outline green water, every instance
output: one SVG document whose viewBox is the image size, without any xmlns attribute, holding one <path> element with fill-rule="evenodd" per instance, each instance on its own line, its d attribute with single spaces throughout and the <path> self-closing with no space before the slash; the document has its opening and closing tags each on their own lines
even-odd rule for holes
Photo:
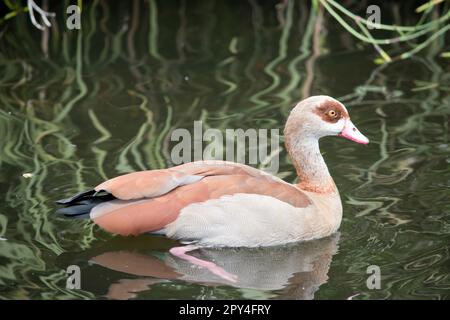
<svg viewBox="0 0 450 320">
<path fill-rule="evenodd" d="M 159 1 L 110 3 L 98 1 L 84 3 L 81 32 L 65 29 L 64 6 L 50 1 L 50 8 L 60 17 L 47 34 L 32 27 L 27 15 L 19 15 L 0 28 L 0 179 L 0 299 L 156 298 L 223 299 L 243 298 L 322 299 L 448 299 L 450 290 L 449 242 L 450 238 L 450 146 L 449 142 L 450 86 L 449 60 L 438 56 L 448 47 L 441 36 L 416 58 L 381 66 L 374 63 L 376 55 L 372 47 L 362 45 L 344 30 L 327 14 L 319 18 L 309 10 L 307 1 L 285 3 L 253 1 Z M 327 93 L 346 104 L 354 122 L 372 142 L 366 147 L 338 138 L 326 138 L 321 143 L 322 151 L 343 199 L 344 215 L 339 234 L 329 239 L 279 248 L 203 250 L 193 253 L 198 257 L 213 261 L 240 277 L 234 287 L 210 275 L 207 271 L 189 266 L 169 255 L 167 250 L 178 243 L 161 237 L 144 236 L 127 238 L 109 235 L 87 221 L 69 219 L 55 215 L 55 200 L 89 188 L 108 178 L 138 170 L 170 167 L 170 132 L 176 128 L 193 129 L 193 121 L 202 120 L 205 128 L 282 128 L 291 106 L 303 97 Z M 81 271 L 81 290 L 66 289 L 66 267 L 77 264 Z M 284 148 L 280 155 L 279 176 L 291 182 L 296 178 Z M 369 265 L 379 265 L 381 273 L 381 289 L 369 289 L 366 284 Z M 414 20 L 405 17 L 400 23 L 407 24 Z"/>
</svg>

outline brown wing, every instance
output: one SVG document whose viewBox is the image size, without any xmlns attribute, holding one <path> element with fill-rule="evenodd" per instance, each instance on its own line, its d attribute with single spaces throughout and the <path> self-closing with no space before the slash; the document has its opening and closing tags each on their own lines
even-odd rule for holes
<svg viewBox="0 0 450 320">
<path fill-rule="evenodd" d="M 177 218 L 182 208 L 191 204 L 218 198 L 224 195 L 231 195 L 239 193 L 261 194 L 274 197 L 297 207 L 305 207 L 309 205 L 310 201 L 307 196 L 295 187 L 264 174 L 255 176 L 240 172 L 241 174 L 215 175 L 205 177 L 197 182 L 180 186 L 162 195 L 149 199 L 130 201 L 115 200 L 103 203 L 95 207 L 91 213 L 92 219 L 100 226 L 110 232 L 124 235 L 144 233 L 162 229 Z"/>
</svg>

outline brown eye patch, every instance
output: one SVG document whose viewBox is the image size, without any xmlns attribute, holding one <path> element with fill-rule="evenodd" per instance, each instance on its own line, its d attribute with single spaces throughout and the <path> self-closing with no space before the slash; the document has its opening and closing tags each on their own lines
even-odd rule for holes
<svg viewBox="0 0 450 320">
<path fill-rule="evenodd" d="M 323 103 L 317 107 L 316 108 L 314 112 L 318 115 L 325 121 L 331 123 L 335 123 L 341 119 L 343 117 L 348 117 L 347 113 L 344 109 L 338 102 L 330 100 Z"/>
</svg>

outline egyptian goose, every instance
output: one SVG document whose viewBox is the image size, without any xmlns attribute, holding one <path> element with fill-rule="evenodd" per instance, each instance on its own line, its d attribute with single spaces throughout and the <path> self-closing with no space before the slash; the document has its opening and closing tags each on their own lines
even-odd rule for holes
<svg viewBox="0 0 450 320">
<path fill-rule="evenodd" d="M 144 171 L 127 174 L 105 181 L 93 189 L 56 202 L 65 206 L 58 211 L 68 216 L 89 215 L 94 222 L 106 231 L 126 236 L 147 233 L 159 233 L 171 238 L 193 243 L 197 246 L 228 247 L 253 247 L 278 245 L 321 238 L 331 235 L 339 228 L 342 216 L 342 206 L 340 196 L 319 149 L 319 138 L 326 136 L 341 136 L 361 144 L 370 142 L 353 124 L 344 105 L 329 96 L 313 96 L 299 102 L 290 113 L 284 130 L 286 147 L 299 178 L 299 184 L 290 184 L 263 171 L 241 164 L 222 161 L 201 161 L 189 163 L 166 169 Z M 186 252 L 195 247 L 175 248 L 170 252 L 183 258 Z"/>
</svg>

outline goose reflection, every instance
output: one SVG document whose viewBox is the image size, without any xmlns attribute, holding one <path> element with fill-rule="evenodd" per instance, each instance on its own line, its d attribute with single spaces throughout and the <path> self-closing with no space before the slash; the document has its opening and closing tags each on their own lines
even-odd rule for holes
<svg viewBox="0 0 450 320">
<path fill-rule="evenodd" d="M 277 291 L 277 297 L 284 299 L 313 299 L 318 288 L 328 280 L 328 273 L 332 258 L 338 249 L 339 233 L 330 237 L 314 241 L 279 247 L 251 248 L 203 248 L 189 253 L 199 259 L 213 262 L 228 272 L 236 276 L 237 280 L 232 282 L 215 275 L 205 268 L 197 267 L 186 261 L 170 254 L 167 249 L 168 243 L 163 244 L 163 248 L 152 248 L 151 252 L 137 248 L 134 242 L 127 247 L 111 249 L 112 245 L 107 246 L 99 253 L 86 257 L 90 265 L 94 265 L 121 273 L 120 279 L 109 285 L 106 295 L 108 299 L 128 299 L 135 298 L 139 292 L 148 290 L 153 285 L 171 280 L 182 281 L 209 286 L 226 285 L 238 288 L 266 291 Z"/>
</svg>

